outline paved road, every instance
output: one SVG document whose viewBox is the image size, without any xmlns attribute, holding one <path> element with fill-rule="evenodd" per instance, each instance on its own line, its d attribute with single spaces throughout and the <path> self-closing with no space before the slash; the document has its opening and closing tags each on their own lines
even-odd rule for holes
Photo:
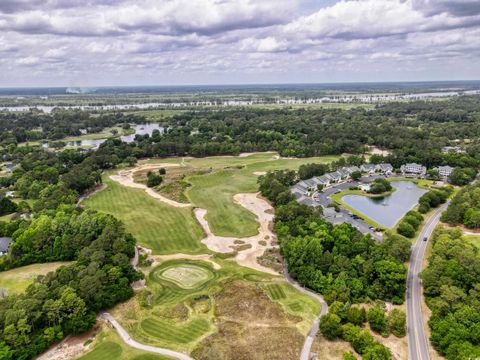
<svg viewBox="0 0 480 360">
<path fill-rule="evenodd" d="M 419 275 L 422 270 L 423 260 L 428 241 L 424 241 L 424 238 L 429 239 L 432 233 L 439 221 L 442 213 L 448 207 L 449 201 L 440 207 L 432 214 L 423 227 L 415 244 L 412 248 L 411 259 L 408 272 L 407 283 L 407 298 L 406 305 L 407 309 L 408 355 L 408 360 L 429 360 L 429 344 L 425 333 L 422 310 L 422 292 L 421 281 Z"/>
<path fill-rule="evenodd" d="M 291 277 L 286 268 L 284 270 L 284 275 L 286 280 L 299 291 L 317 301 L 321 304 L 321 310 L 319 314 L 315 319 L 310 331 L 304 342 L 300 356 L 300 360 L 309 360 L 312 345 L 319 330 L 320 319 L 322 315 L 328 314 L 328 305 L 325 301 L 322 296 L 303 287 L 296 281 Z"/>
<path fill-rule="evenodd" d="M 112 324 L 124 342 L 128 345 L 134 348 L 145 351 L 159 354 L 171 357 L 175 359 L 182 360 L 195 360 L 189 356 L 185 354 L 167 349 L 150 346 L 142 344 L 132 339 L 124 328 L 107 312 L 104 312 L 99 315 Z"/>
<path fill-rule="evenodd" d="M 337 192 L 348 189 L 353 186 L 358 186 L 365 182 L 369 182 L 384 176 L 378 175 L 362 177 L 359 181 L 352 181 L 339 183 L 327 188 L 320 193 L 316 193 L 313 199 L 308 198 L 308 203 L 306 205 L 327 207 L 332 201 L 331 196 Z M 350 211 L 341 206 L 340 209 L 341 218 L 338 218 L 339 223 L 347 222 L 356 228 L 361 232 L 365 234 L 370 234 L 376 241 L 382 241 L 383 237 L 379 235 L 370 229 L 370 225 L 362 219 L 355 219 L 350 215 Z"/>
</svg>

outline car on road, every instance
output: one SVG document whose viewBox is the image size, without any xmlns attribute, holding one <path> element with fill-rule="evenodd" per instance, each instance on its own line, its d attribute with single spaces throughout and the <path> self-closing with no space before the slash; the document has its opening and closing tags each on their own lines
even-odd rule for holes
<svg viewBox="0 0 480 360">
<path fill-rule="evenodd" d="M 428 237 L 424 237 L 423 240 L 423 241 L 427 241 L 428 239 Z"/>
</svg>

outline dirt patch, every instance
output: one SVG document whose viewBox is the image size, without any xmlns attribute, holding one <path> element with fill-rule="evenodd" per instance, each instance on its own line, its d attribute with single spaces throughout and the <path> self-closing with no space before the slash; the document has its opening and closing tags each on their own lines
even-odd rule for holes
<svg viewBox="0 0 480 360">
<path fill-rule="evenodd" d="M 218 332 L 204 339 L 191 355 L 196 359 L 201 360 L 233 359 L 244 360 L 270 359 L 288 360 L 298 358 L 303 342 L 303 337 L 296 328 L 294 324 L 302 319 L 284 312 L 281 306 L 271 301 L 268 297 L 257 285 L 242 281 L 234 281 L 226 284 L 221 292 L 215 296 L 215 312 L 217 319 Z"/>
<path fill-rule="evenodd" d="M 316 357 L 317 360 L 343 360 L 343 353 L 350 352 L 354 354 L 358 360 L 362 358 L 355 352 L 353 348 L 348 342 L 341 340 L 332 341 L 328 341 L 321 336 L 317 336 L 312 346 L 312 350 L 311 354 Z"/>
<path fill-rule="evenodd" d="M 270 299 L 259 286 L 243 281 L 235 281 L 225 284 L 221 292 L 215 295 L 215 299 L 216 305 L 215 314 L 220 318 L 227 321 L 232 321 L 250 326 L 278 326 L 294 324 L 301 321 L 302 318 L 285 313 L 281 306 L 271 301 Z"/>
<path fill-rule="evenodd" d="M 255 175 L 258 176 L 266 175 L 268 173 L 264 171 L 256 171 L 252 173 Z"/>
<path fill-rule="evenodd" d="M 206 219 L 207 210 L 199 208 L 194 209 L 195 216 L 203 228 L 207 236 L 202 241 L 210 250 L 221 253 L 231 253 L 235 247 L 236 241 L 240 240 L 252 246 L 248 248 L 246 246 L 235 255 L 235 260 L 239 265 L 251 268 L 272 274 L 278 275 L 278 272 L 260 265 L 256 259 L 263 254 L 267 246 L 260 242 L 266 238 L 275 239 L 271 224 L 273 221 L 273 209 L 269 203 L 263 199 L 259 197 L 257 193 L 243 193 L 234 195 L 234 200 L 240 205 L 255 214 L 260 225 L 258 234 L 254 236 L 245 238 L 227 237 L 223 237 L 213 234 Z"/>
<path fill-rule="evenodd" d="M 69 336 L 65 338 L 62 342 L 58 344 L 53 346 L 42 354 L 37 357 L 36 360 L 68 360 L 75 359 L 79 357 L 90 348 L 84 345 L 88 340 L 92 343 L 101 326 L 100 322 L 96 322 L 98 323 L 94 327 L 94 329 L 84 334 L 76 336 Z"/>
<path fill-rule="evenodd" d="M 283 268 L 283 259 L 278 248 L 269 248 L 265 250 L 264 254 L 257 258 L 257 261 L 260 265 L 273 269 L 274 271 L 281 272 Z"/>
</svg>

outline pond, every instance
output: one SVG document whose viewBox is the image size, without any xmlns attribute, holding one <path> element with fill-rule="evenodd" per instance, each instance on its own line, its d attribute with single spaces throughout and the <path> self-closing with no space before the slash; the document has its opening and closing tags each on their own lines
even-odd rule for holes
<svg viewBox="0 0 480 360">
<path fill-rule="evenodd" d="M 409 211 L 418 203 L 418 200 L 427 190 L 419 188 L 413 181 L 394 181 L 390 184 L 397 190 L 390 195 L 379 198 L 372 198 L 360 195 L 347 195 L 342 198 L 343 202 L 359 212 L 383 226 L 387 228 L 391 228 Z"/>
<path fill-rule="evenodd" d="M 133 134 L 121 136 L 120 139 L 125 142 L 130 143 L 134 141 L 136 135 L 145 135 L 147 134 L 151 136 L 154 130 L 159 130 L 162 135 L 165 129 L 157 123 L 152 123 L 148 124 L 144 124 L 134 125 L 132 127 L 136 132 Z M 67 146 L 84 146 L 93 147 L 97 148 L 104 142 L 108 139 L 103 138 L 101 139 L 88 140 L 73 141 L 67 142 Z"/>
</svg>

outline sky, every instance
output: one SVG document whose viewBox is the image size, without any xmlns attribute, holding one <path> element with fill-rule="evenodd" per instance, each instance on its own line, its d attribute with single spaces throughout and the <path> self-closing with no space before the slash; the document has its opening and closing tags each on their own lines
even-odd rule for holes
<svg viewBox="0 0 480 360">
<path fill-rule="evenodd" d="M 480 0 L 177 0 L 0 0 L 0 87 L 53 86 L 102 86 L 217 84 L 296 83 L 460 80 L 480 80 Z"/>
</svg>

